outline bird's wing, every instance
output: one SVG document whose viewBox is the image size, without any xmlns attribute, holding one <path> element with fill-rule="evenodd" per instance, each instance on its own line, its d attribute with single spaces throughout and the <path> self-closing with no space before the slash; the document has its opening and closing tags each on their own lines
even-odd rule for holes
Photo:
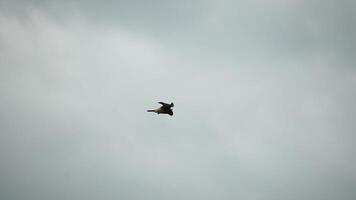
<svg viewBox="0 0 356 200">
<path fill-rule="evenodd" d="M 157 102 L 163 106 L 169 106 L 171 105 L 163 102 Z"/>
<path fill-rule="evenodd" d="M 170 114 L 168 115 L 173 116 L 173 112 L 170 108 L 168 111 L 167 109 L 167 114 Z"/>
</svg>

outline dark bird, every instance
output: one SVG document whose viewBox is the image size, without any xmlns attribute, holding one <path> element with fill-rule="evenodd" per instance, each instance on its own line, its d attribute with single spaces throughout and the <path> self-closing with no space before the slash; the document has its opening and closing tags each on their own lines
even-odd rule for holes
<svg viewBox="0 0 356 200">
<path fill-rule="evenodd" d="M 147 110 L 147 112 L 154 112 L 158 114 L 167 114 L 171 116 L 173 115 L 172 107 L 174 107 L 174 106 L 173 102 L 169 104 L 162 102 L 157 102 L 162 105 L 161 107 L 154 110 Z"/>
</svg>

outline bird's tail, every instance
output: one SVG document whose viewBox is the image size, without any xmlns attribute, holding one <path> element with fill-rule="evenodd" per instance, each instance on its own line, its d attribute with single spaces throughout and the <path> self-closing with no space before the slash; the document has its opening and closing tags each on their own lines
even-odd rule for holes
<svg viewBox="0 0 356 200">
<path fill-rule="evenodd" d="M 156 110 L 147 110 L 147 112 L 156 112 Z"/>
</svg>

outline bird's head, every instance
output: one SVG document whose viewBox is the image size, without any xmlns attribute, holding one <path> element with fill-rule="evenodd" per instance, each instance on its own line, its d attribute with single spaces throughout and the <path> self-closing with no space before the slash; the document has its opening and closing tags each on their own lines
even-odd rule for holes
<svg viewBox="0 0 356 200">
<path fill-rule="evenodd" d="M 172 101 L 170 105 L 172 107 L 174 107 L 174 103 Z"/>
</svg>

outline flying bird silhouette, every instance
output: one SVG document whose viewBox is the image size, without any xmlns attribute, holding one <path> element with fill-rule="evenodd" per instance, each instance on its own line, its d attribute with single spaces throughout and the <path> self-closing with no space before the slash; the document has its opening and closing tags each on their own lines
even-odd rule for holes
<svg viewBox="0 0 356 200">
<path fill-rule="evenodd" d="M 167 114 L 171 116 L 173 116 L 172 106 L 173 108 L 174 106 L 173 102 L 172 102 L 169 104 L 162 102 L 157 102 L 162 105 L 161 107 L 153 110 L 147 110 L 147 112 L 154 112 L 158 114 Z"/>
</svg>

